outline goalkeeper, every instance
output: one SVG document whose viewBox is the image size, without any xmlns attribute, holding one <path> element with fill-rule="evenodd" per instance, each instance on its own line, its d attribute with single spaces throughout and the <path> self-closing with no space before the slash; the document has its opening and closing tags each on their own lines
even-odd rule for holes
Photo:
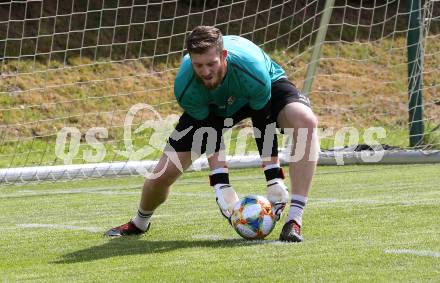
<svg viewBox="0 0 440 283">
<path fill-rule="evenodd" d="M 171 186 L 196 157 L 206 153 L 211 171 L 209 184 L 214 188 L 218 205 L 223 216 L 229 219 L 233 207 L 239 199 L 229 181 L 228 170 L 224 155 L 223 132 L 242 120 L 251 117 L 257 146 L 260 154 L 267 183 L 267 198 L 273 205 L 275 212 L 279 218 L 290 199 L 290 209 L 279 240 L 291 242 L 303 242 L 301 232 L 302 216 L 316 166 L 319 143 L 316 136 L 317 120 L 310 107 L 309 100 L 299 92 L 287 78 L 283 69 L 268 57 L 264 51 L 247 39 L 237 36 L 223 36 L 218 28 L 207 26 L 199 26 L 194 29 L 187 38 L 186 46 L 188 53 L 183 60 L 174 83 L 174 93 L 179 104 L 184 110 L 174 131 L 169 138 L 164 153 L 153 172 L 156 176 L 145 181 L 137 214 L 130 222 L 106 231 L 107 236 L 121 236 L 146 233 L 150 226 L 150 218 L 156 208 L 166 200 Z M 279 164 L 277 139 L 275 133 L 276 127 L 293 136 L 295 143 L 294 160 L 289 161 L 291 192 L 290 198 L 284 179 L 283 171 Z"/>
</svg>

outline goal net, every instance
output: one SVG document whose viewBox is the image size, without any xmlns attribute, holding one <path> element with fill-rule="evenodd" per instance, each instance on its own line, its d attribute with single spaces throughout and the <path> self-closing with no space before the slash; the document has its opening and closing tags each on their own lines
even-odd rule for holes
<svg viewBox="0 0 440 283">
<path fill-rule="evenodd" d="M 143 0 L 106 0 L 32 1 L 1 1 L 0 6 L 0 182 L 9 182 L 132 174 L 139 174 L 134 168 L 140 164 L 145 167 L 155 165 L 144 160 L 157 160 L 181 110 L 173 97 L 173 83 L 184 49 L 185 38 L 194 27 L 200 25 L 214 25 L 227 34 L 241 35 L 255 42 L 271 55 L 286 71 L 289 78 L 302 90 L 314 48 L 321 47 L 317 70 L 309 94 L 313 108 L 320 121 L 321 148 L 325 150 L 365 143 L 368 137 L 388 146 L 409 149 L 411 123 L 423 123 L 423 131 L 417 147 L 430 151 L 440 149 L 440 1 L 425 1 L 419 6 L 421 35 L 417 45 L 421 57 L 416 62 L 420 68 L 422 81 L 418 91 L 408 92 L 407 34 L 411 29 L 408 10 L 403 1 L 337 1 L 332 5 L 330 23 L 320 26 L 326 3 L 322 0 L 285 1 L 281 0 L 221 0 L 216 1 L 186 0 L 151 1 Z M 243 140 L 246 121 L 233 131 L 229 140 L 232 154 L 244 149 L 238 142 Z M 421 120 L 410 119 L 411 106 L 424 111 Z M 411 95 L 423 95 L 422 104 L 410 106 Z M 316 35 L 322 28 L 327 28 L 324 40 L 316 45 Z"/>
</svg>

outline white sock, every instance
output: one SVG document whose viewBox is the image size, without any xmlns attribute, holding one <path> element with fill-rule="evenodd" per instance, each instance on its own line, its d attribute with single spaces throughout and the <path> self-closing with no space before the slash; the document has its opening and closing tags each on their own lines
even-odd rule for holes
<svg viewBox="0 0 440 283">
<path fill-rule="evenodd" d="M 265 171 L 269 169 L 278 168 L 280 168 L 280 165 L 277 163 L 273 164 L 269 164 L 264 166 L 263 169 Z"/>
<path fill-rule="evenodd" d="M 217 168 L 211 171 L 211 175 L 217 174 L 220 173 L 228 173 L 228 168 L 226 167 L 220 167 L 218 168 Z"/>
<path fill-rule="evenodd" d="M 286 222 L 287 222 L 293 219 L 296 222 L 301 226 L 302 224 L 302 217 L 304 208 L 307 202 L 307 197 L 301 195 L 293 194 L 291 198 L 290 208 L 288 216 Z"/>
<path fill-rule="evenodd" d="M 154 211 L 146 211 L 140 208 L 139 208 L 137 213 L 133 219 L 132 221 L 135 225 L 138 228 L 143 231 L 146 231 L 147 227 L 148 227 L 149 221 Z"/>
</svg>

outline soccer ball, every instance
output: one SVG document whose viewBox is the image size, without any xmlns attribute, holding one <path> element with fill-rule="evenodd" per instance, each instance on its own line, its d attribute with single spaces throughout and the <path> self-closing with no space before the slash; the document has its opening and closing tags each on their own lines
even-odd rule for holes
<svg viewBox="0 0 440 283">
<path fill-rule="evenodd" d="M 265 197 L 257 195 L 249 195 L 239 200 L 234 207 L 231 217 L 231 223 L 237 233 L 242 237 L 249 240 L 262 239 L 269 235 L 275 226 L 276 222 L 276 218 L 272 210 L 272 205 Z"/>
</svg>

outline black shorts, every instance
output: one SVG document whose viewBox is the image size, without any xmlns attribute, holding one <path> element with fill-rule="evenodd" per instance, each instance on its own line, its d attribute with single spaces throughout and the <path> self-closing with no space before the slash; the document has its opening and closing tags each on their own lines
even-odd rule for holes
<svg viewBox="0 0 440 283">
<path fill-rule="evenodd" d="M 184 152 L 193 151 L 199 154 L 205 153 L 210 154 L 220 151 L 219 149 L 224 148 L 223 137 L 223 133 L 242 120 L 251 116 L 251 110 L 248 104 L 246 105 L 229 118 L 225 118 L 216 116 L 211 112 L 207 118 L 203 120 L 197 120 L 191 117 L 188 113 L 184 112 L 181 116 L 175 129 L 168 140 L 167 148 L 169 146 L 173 147 L 176 152 Z M 310 107 L 309 99 L 300 93 L 292 83 L 286 79 L 281 79 L 272 83 L 270 104 L 271 108 L 270 122 L 277 122 L 278 115 L 287 104 L 294 102 L 300 102 Z"/>
<path fill-rule="evenodd" d="M 289 80 L 285 79 L 280 79 L 272 84 L 271 95 L 271 122 L 277 122 L 278 115 L 285 106 L 293 102 L 299 102 L 309 107 L 311 107 L 309 99 L 298 91 L 295 85 L 290 82 Z"/>
</svg>

